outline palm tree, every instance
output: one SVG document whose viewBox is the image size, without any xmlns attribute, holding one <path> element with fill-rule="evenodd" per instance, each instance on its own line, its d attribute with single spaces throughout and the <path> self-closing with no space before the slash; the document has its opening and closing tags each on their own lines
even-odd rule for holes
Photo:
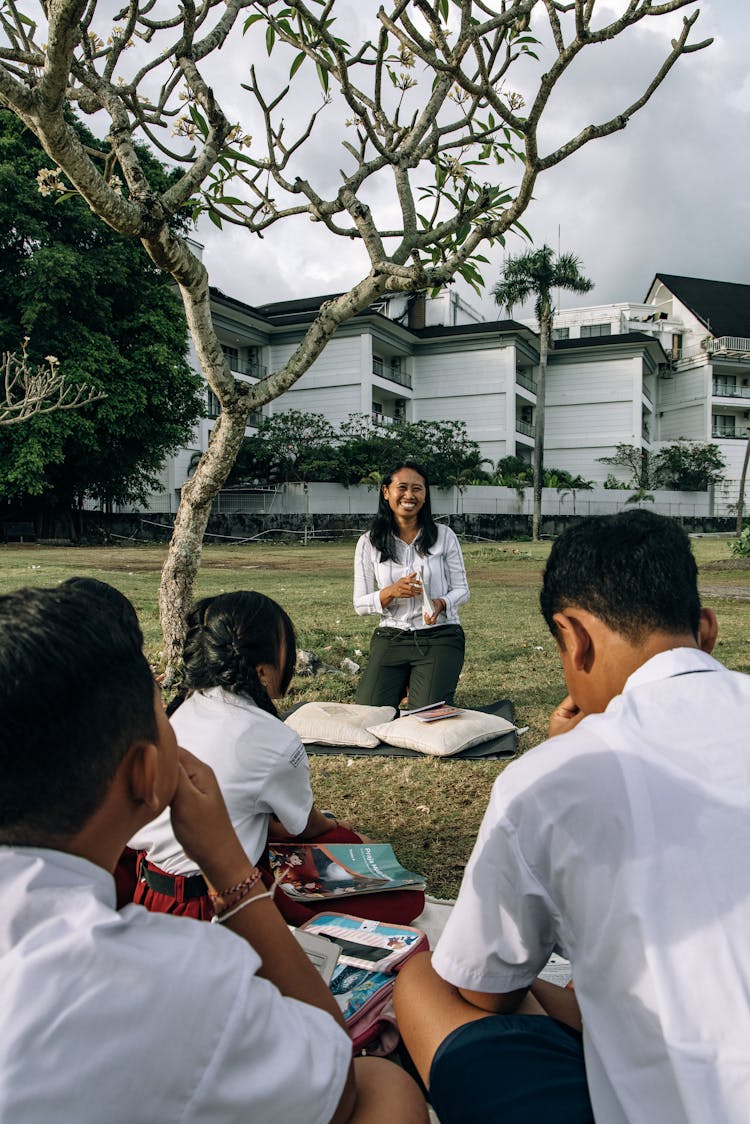
<svg viewBox="0 0 750 1124">
<path fill-rule="evenodd" d="M 579 258 L 571 254 L 560 254 L 555 261 L 554 250 L 545 245 L 538 249 L 507 259 L 502 278 L 492 290 L 497 304 L 506 309 L 511 316 L 515 305 L 523 304 L 531 295 L 535 297 L 535 313 L 539 326 L 540 344 L 532 467 L 533 491 L 532 539 L 538 542 L 541 516 L 545 409 L 545 384 L 548 349 L 552 346 L 551 333 L 553 318 L 552 290 L 556 288 L 582 293 L 590 291 L 594 283 L 579 272 Z"/>
</svg>

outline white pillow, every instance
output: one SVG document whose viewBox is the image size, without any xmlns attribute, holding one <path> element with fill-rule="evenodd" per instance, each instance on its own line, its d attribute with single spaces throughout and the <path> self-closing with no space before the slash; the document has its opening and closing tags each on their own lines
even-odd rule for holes
<svg viewBox="0 0 750 1124">
<path fill-rule="evenodd" d="M 379 743 L 378 737 L 369 732 L 367 728 L 380 723 L 387 723 L 396 714 L 396 708 L 389 706 L 381 707 L 331 702 L 311 702 L 302 705 L 285 719 L 285 724 L 296 731 L 304 743 L 316 743 L 335 746 L 356 746 L 362 748 L 375 748 Z"/>
<path fill-rule="evenodd" d="M 370 733 L 392 746 L 409 749 L 429 755 L 443 757 L 453 755 L 482 742 L 498 737 L 517 728 L 504 718 L 478 711 L 462 710 L 459 715 L 434 722 L 422 722 L 414 715 L 399 718 L 389 723 L 368 727 Z"/>
</svg>

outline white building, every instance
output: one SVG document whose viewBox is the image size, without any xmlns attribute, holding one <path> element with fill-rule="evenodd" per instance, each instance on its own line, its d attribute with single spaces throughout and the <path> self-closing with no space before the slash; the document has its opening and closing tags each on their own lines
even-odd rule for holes
<svg viewBox="0 0 750 1124">
<path fill-rule="evenodd" d="M 735 498 L 750 420 L 750 286 L 657 274 L 642 304 L 624 303 L 565 310 L 554 316 L 554 348 L 548 361 L 545 463 L 600 483 L 617 470 L 600 462 L 622 443 L 650 450 L 679 439 L 717 442 L 728 464 L 725 496 Z M 317 360 L 291 389 L 263 410 L 271 414 L 290 409 L 322 413 L 336 426 L 354 413 L 371 415 L 376 424 L 389 425 L 395 420 L 462 420 L 484 456 L 494 462 L 510 453 L 531 459 L 539 340 L 533 326 L 510 320 L 486 322 L 450 289 L 437 297 L 396 295 L 343 324 Z M 251 382 L 284 365 L 328 295 L 253 307 L 212 289 L 213 321 L 234 373 Z M 207 416 L 198 427 L 191 447 L 180 452 L 165 469 L 164 483 L 171 508 L 197 452 L 204 449 L 218 409 L 213 394 L 207 390 Z"/>
<path fill-rule="evenodd" d="M 555 347 L 547 394 L 549 440 L 545 439 L 547 461 L 571 470 L 590 456 L 593 462 L 587 476 L 600 481 L 611 468 L 597 464 L 603 446 L 623 443 L 654 450 L 680 439 L 717 443 L 727 464 L 724 494 L 735 499 L 750 425 L 750 286 L 657 273 L 642 304 L 624 303 L 567 310 L 554 316 Z M 655 342 L 643 352 L 640 388 L 635 353 L 646 337 Z M 627 356 L 627 340 L 636 345 Z"/>
</svg>

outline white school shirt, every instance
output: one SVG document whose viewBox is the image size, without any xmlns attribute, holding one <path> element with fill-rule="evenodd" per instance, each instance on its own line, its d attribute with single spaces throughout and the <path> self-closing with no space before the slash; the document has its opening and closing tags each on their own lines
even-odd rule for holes
<svg viewBox="0 0 750 1124">
<path fill-rule="evenodd" d="M 595 1117 L 599 1124 L 746 1124 L 750 1119 L 750 676 L 734 673 L 697 649 L 681 648 L 656 655 L 634 672 L 604 714 L 587 717 L 578 727 L 529 751 L 498 777 L 454 909 L 432 960 L 440 976 L 462 988 L 502 994 L 530 984 L 554 950 L 569 958 L 583 1019 L 586 1072 Z"/>
<path fill-rule="evenodd" d="M 380 562 L 380 551 L 371 543 L 368 531 L 359 538 L 355 552 L 354 579 L 354 607 L 358 615 L 381 614 L 379 626 L 410 630 L 423 630 L 447 624 L 459 624 L 458 607 L 469 599 L 470 594 L 460 544 L 454 532 L 444 524 L 437 524 L 438 536 L 428 555 L 422 556 L 416 550 L 414 543 L 408 545 L 399 539 L 395 539 L 395 558 L 384 562 Z M 391 585 L 400 578 L 421 569 L 424 575 L 427 590 L 431 599 L 442 598 L 446 603 L 445 612 L 440 614 L 434 627 L 425 624 L 421 598 L 395 599 L 385 609 L 381 604 L 379 590 Z"/>
<path fill-rule="evenodd" d="M 190 695 L 170 718 L 179 744 L 212 767 L 215 773 L 233 825 L 248 857 L 255 863 L 260 859 L 266 845 L 270 815 L 276 815 L 287 832 L 295 836 L 304 830 L 313 805 L 307 754 L 297 734 L 278 719 L 255 705 L 251 700 L 216 687 Z M 129 844 L 133 849 L 146 852 L 150 862 L 171 874 L 191 874 L 197 871 L 195 863 L 187 857 L 174 836 L 168 807 L 160 816 L 142 828 Z"/>
<path fill-rule="evenodd" d="M 0 847 L 0 1120 L 5 1124 L 206 1124 L 327 1124 L 340 1098 L 351 1058 L 351 1042 L 329 1014 L 281 994 L 274 985 L 257 976 L 260 959 L 249 944 L 223 927 L 148 911 L 134 904 L 116 912 L 114 880 L 108 872 L 82 858 L 52 850 Z"/>
</svg>

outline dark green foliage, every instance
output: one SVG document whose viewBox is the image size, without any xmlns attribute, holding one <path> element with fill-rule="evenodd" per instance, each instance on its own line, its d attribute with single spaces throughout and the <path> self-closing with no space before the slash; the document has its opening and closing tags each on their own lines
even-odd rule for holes
<svg viewBox="0 0 750 1124">
<path fill-rule="evenodd" d="M 188 439 L 192 426 L 203 410 L 199 380 L 185 360 L 187 333 L 179 299 L 165 277 L 152 264 L 138 242 L 126 240 L 106 227 L 79 198 L 38 192 L 36 174 L 51 163 L 35 139 L 12 114 L 0 110 L 0 350 L 18 352 L 24 335 L 29 337 L 29 359 L 36 363 L 53 354 L 70 383 L 84 382 L 107 393 L 107 398 L 83 409 L 39 417 L 0 432 L 0 495 L 45 516 L 70 510 L 86 492 L 106 503 L 122 502 L 148 492 L 164 459 Z M 163 186 L 168 178 L 156 160 L 148 158 L 149 174 Z M 77 126 L 92 149 L 101 146 L 82 126 Z"/>
<path fill-rule="evenodd" d="M 396 423 L 386 427 L 374 426 L 368 415 L 352 415 L 336 432 L 322 415 L 291 410 L 263 418 L 256 437 L 246 440 L 228 483 L 263 484 L 290 481 L 332 482 L 347 485 L 376 481 L 377 473 L 384 474 L 395 464 L 405 459 L 418 461 L 425 469 L 436 487 L 463 487 L 478 480 L 489 480 L 478 444 L 467 438 L 465 423 L 428 421 L 416 423 Z"/>
<path fill-rule="evenodd" d="M 662 448 L 656 456 L 656 470 L 658 486 L 669 489 L 688 491 L 704 491 L 724 479 L 725 460 L 718 446 L 714 444 L 684 441 Z"/>
<path fill-rule="evenodd" d="M 627 479 L 620 484 L 610 475 L 605 487 L 632 487 L 644 492 L 649 489 L 660 488 L 681 491 L 704 491 L 724 479 L 725 460 L 718 446 L 710 443 L 680 441 L 651 455 L 648 450 L 627 444 L 619 444 L 611 457 L 600 458 L 601 463 L 620 467 L 626 469 Z"/>
</svg>

